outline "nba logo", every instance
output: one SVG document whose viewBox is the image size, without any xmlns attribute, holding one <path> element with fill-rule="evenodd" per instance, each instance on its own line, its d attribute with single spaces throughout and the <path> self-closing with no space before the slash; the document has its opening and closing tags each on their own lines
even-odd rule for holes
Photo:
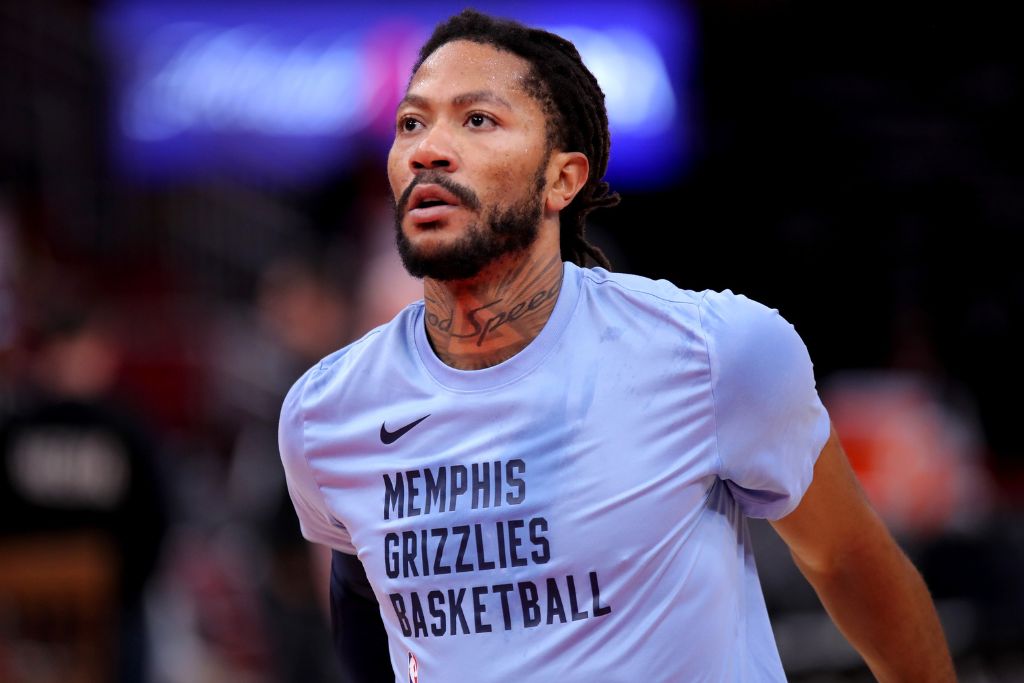
<svg viewBox="0 0 1024 683">
<path fill-rule="evenodd" d="M 413 653 L 409 652 L 408 679 L 409 683 L 419 683 L 418 670 L 418 661 Z"/>
</svg>

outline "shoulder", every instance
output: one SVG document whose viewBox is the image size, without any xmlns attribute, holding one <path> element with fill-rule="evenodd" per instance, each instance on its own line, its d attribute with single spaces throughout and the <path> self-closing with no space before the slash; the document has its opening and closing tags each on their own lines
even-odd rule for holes
<svg viewBox="0 0 1024 683">
<path fill-rule="evenodd" d="M 778 310 L 727 288 L 721 291 L 684 289 L 665 279 L 656 280 L 634 274 L 609 272 L 601 268 L 580 269 L 583 288 L 587 296 L 608 303 L 616 302 L 630 304 L 634 315 L 647 311 L 664 321 L 673 319 L 682 320 L 701 330 L 705 336 L 728 339 L 733 342 L 754 342 L 764 336 L 789 336 L 794 327 L 781 316 Z"/>
<path fill-rule="evenodd" d="M 759 335 L 772 332 L 779 328 L 792 328 L 775 309 L 728 289 L 720 291 L 683 289 L 665 278 L 656 280 L 633 274 L 609 272 L 601 268 L 581 269 L 581 278 L 586 296 L 613 307 L 618 303 L 633 316 L 648 315 L 657 319 L 659 323 L 680 323 L 704 336 L 727 337 L 735 341 L 756 339 Z"/>
<path fill-rule="evenodd" d="M 778 310 L 727 289 L 721 291 L 684 289 L 665 279 L 656 280 L 634 274 L 612 273 L 600 268 L 580 269 L 584 301 L 593 303 L 602 319 L 614 318 L 643 326 L 650 334 L 667 339 L 678 339 L 681 334 L 707 346 L 709 354 L 715 356 L 719 347 L 731 360 L 753 354 L 755 360 L 759 351 L 769 351 L 773 340 L 782 343 L 792 342 L 795 337 L 792 326 L 780 315 Z"/>
<path fill-rule="evenodd" d="M 617 325 L 634 325 L 667 340 L 677 339 L 680 334 L 688 336 L 699 335 L 699 323 L 698 308 L 701 294 L 690 290 L 683 289 L 664 279 L 656 280 L 634 274 L 610 272 L 600 268 L 581 269 L 581 303 L 590 310 L 591 316 L 604 324 Z"/>
<path fill-rule="evenodd" d="M 806 350 L 793 325 L 781 315 L 778 310 L 730 290 L 718 291 L 707 290 L 700 293 L 698 308 L 700 323 L 713 354 L 725 359 L 752 362 L 770 361 L 784 351 L 789 355 L 793 353 L 805 354 Z"/>
<path fill-rule="evenodd" d="M 668 280 L 662 279 L 656 280 L 635 274 L 610 272 L 602 268 L 584 268 L 580 270 L 584 289 L 593 295 L 608 298 L 628 299 L 636 301 L 662 302 L 669 305 L 677 305 L 694 307 L 699 304 L 700 293 L 680 288 Z"/>
<path fill-rule="evenodd" d="M 702 325 L 709 334 L 734 336 L 739 335 L 740 339 L 747 340 L 760 334 L 772 332 L 775 328 L 792 327 L 781 315 L 777 309 L 727 289 L 722 291 L 706 290 L 698 294 L 698 310 Z"/>
</svg>

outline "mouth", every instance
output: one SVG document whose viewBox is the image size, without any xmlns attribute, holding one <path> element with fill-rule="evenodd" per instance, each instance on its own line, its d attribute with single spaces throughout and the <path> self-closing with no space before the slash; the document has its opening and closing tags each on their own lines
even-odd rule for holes
<svg viewBox="0 0 1024 683">
<path fill-rule="evenodd" d="M 406 215 L 416 224 L 433 223 L 445 218 L 459 209 L 463 205 L 456 196 L 438 185 L 424 184 L 416 187 L 408 198 Z"/>
</svg>

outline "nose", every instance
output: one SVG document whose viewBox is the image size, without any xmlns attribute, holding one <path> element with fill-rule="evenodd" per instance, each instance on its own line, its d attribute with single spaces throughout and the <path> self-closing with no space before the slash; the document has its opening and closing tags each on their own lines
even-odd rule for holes
<svg viewBox="0 0 1024 683">
<path fill-rule="evenodd" d="M 458 164 L 452 138 L 442 125 L 435 125 L 424 131 L 417 142 L 409 161 L 411 169 L 415 172 L 431 169 L 443 169 L 449 172 L 456 171 Z"/>
</svg>

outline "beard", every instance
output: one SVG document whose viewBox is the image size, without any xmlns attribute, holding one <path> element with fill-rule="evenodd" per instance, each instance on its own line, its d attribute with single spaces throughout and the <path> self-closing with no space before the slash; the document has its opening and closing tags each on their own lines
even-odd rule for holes
<svg viewBox="0 0 1024 683">
<path fill-rule="evenodd" d="M 416 185 L 426 183 L 436 184 L 455 195 L 464 207 L 479 211 L 481 204 L 472 189 L 456 184 L 441 171 L 428 171 L 418 175 L 402 194 L 395 207 L 396 242 L 403 265 L 412 276 L 443 281 L 467 279 L 475 276 L 486 266 L 505 256 L 523 251 L 533 244 L 537 237 L 542 214 L 545 160 L 536 174 L 531 192 L 525 197 L 509 205 L 491 207 L 480 215 L 480 219 L 469 224 L 464 234 L 455 241 L 442 247 L 427 249 L 415 247 L 401 229 L 408 197 Z"/>
</svg>

